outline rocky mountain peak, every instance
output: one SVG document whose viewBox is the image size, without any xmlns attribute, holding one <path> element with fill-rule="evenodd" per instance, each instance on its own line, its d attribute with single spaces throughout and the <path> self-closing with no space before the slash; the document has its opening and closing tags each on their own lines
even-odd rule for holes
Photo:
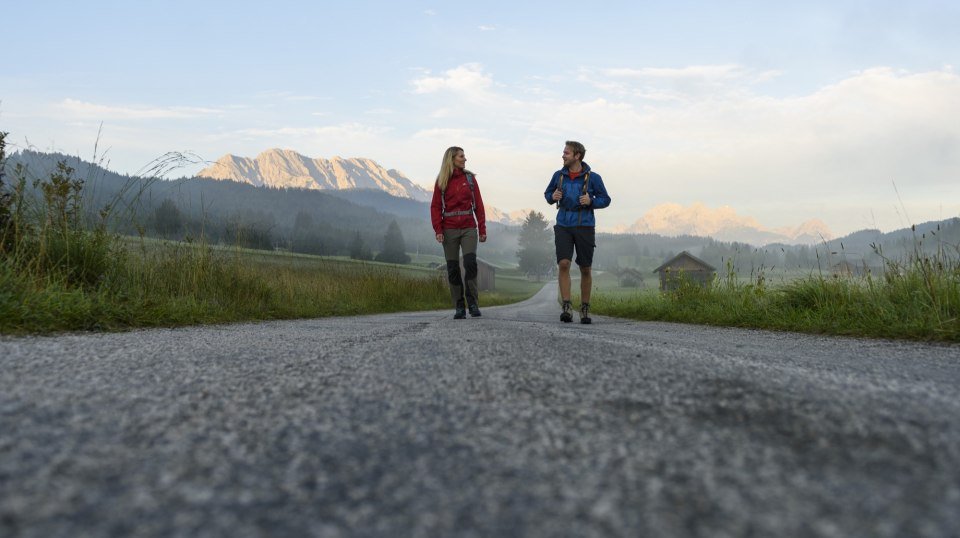
<svg viewBox="0 0 960 538">
<path fill-rule="evenodd" d="M 222 157 L 213 164 L 197 173 L 199 177 L 223 180 L 229 180 L 277 188 L 300 188 L 324 190 L 363 189 L 381 190 L 395 196 L 423 201 L 429 200 L 432 193 L 414 183 L 399 171 L 385 169 L 372 159 L 364 158 L 344 158 L 337 156 L 328 159 L 308 157 L 288 149 L 273 148 L 262 152 L 252 159 L 229 154 Z"/>
<path fill-rule="evenodd" d="M 809 220 L 795 227 L 789 227 L 770 229 L 763 226 L 753 217 L 739 215 L 732 207 L 726 206 L 711 208 L 698 201 L 686 207 L 675 203 L 665 203 L 654 207 L 631 225 L 618 227 L 615 231 L 622 233 L 648 233 L 666 236 L 691 235 L 709 237 L 722 241 L 736 241 L 759 245 L 774 243 L 801 244 L 809 244 L 831 239 L 833 235 L 825 223 L 816 219 Z"/>
</svg>

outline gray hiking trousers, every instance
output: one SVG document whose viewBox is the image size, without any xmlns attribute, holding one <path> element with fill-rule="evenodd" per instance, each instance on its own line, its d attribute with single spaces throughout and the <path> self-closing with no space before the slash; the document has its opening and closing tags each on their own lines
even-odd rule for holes
<svg viewBox="0 0 960 538">
<path fill-rule="evenodd" d="M 453 302 L 456 307 L 464 307 L 464 294 L 468 305 L 478 304 L 476 251 L 478 244 L 478 231 L 475 227 L 465 229 L 443 229 L 444 240 L 443 247 L 447 268 L 447 275 Z M 461 275 L 460 255 L 462 250 L 463 258 L 463 275 Z"/>
</svg>

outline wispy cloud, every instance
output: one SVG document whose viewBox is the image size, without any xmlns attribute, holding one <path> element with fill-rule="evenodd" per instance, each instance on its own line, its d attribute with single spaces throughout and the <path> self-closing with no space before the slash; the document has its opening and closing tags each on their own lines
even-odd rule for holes
<svg viewBox="0 0 960 538">
<path fill-rule="evenodd" d="M 446 71 L 440 76 L 430 76 L 429 73 L 424 76 L 413 81 L 414 93 L 425 94 L 443 91 L 449 91 L 460 94 L 477 95 L 484 92 L 493 85 L 492 77 L 483 71 L 481 64 L 469 63 Z"/>
<path fill-rule="evenodd" d="M 391 127 L 373 126 L 355 122 L 313 127 L 286 126 L 267 128 L 248 128 L 210 135 L 205 139 L 210 140 L 227 140 L 238 138 L 249 140 L 285 140 L 289 146 L 291 141 L 301 141 L 309 139 L 321 139 L 331 141 L 342 139 L 371 138 L 381 136 L 391 132 Z"/>
<path fill-rule="evenodd" d="M 56 108 L 71 117 L 81 119 L 108 120 L 138 120 L 161 119 L 189 119 L 225 113 L 222 109 L 198 107 L 160 107 L 107 105 L 93 103 L 67 98 L 57 104 Z"/>
<path fill-rule="evenodd" d="M 592 99 L 565 99 L 499 83 L 478 64 L 467 64 L 445 72 L 442 76 L 426 76 L 415 81 L 418 95 L 448 91 L 461 98 L 483 87 L 483 99 L 462 99 L 433 108 L 438 130 L 424 129 L 418 137 L 441 140 L 446 136 L 472 149 L 472 158 L 487 160 L 494 177 L 527 177 L 527 171 L 558 163 L 549 153 L 559 140 L 580 139 L 589 148 L 588 163 L 599 158 L 604 176 L 623 198 L 637 202 L 608 209 L 609 217 L 632 221 L 627 215 L 666 201 L 688 204 L 696 200 L 710 200 L 712 204 L 736 204 L 748 191 L 768 215 L 755 208 L 750 213 L 776 225 L 776 215 L 798 207 L 810 217 L 818 217 L 849 227 L 851 203 L 823 214 L 838 200 L 857 200 L 851 205 L 872 208 L 891 200 L 890 181 L 900 178 L 916 192 L 931 193 L 957 180 L 960 163 L 960 75 L 949 69 L 913 73 L 882 67 L 852 73 L 848 78 L 800 96 L 780 97 L 762 94 L 757 83 L 777 73 L 752 70 L 735 65 L 581 71 L 580 76 L 596 81 Z M 453 118 L 470 118 L 471 130 L 451 132 L 441 130 Z M 512 183 L 498 194 L 516 198 L 521 185 Z M 534 196 L 537 184 L 521 197 Z"/>
<path fill-rule="evenodd" d="M 655 101 L 681 101 L 705 97 L 714 98 L 723 93 L 741 93 L 751 86 L 771 80 L 782 74 L 775 70 L 759 71 L 735 64 L 723 64 L 721 65 L 699 65 L 674 68 L 656 67 L 634 68 L 581 69 L 578 79 L 599 89 L 623 97 L 630 96 Z"/>
<path fill-rule="evenodd" d="M 496 30 L 496 27 L 491 25 L 481 25 L 477 28 L 481 31 L 492 31 Z"/>
<path fill-rule="evenodd" d="M 721 80 L 742 79 L 752 71 L 739 65 L 731 64 L 725 65 L 705 65 L 689 66 L 678 68 L 656 68 L 652 67 L 642 68 L 611 68 L 602 70 L 601 73 L 613 77 L 643 79 L 668 79 L 673 80 L 684 79 Z"/>
<path fill-rule="evenodd" d="M 286 90 L 271 90 L 259 92 L 256 95 L 261 98 L 279 100 L 289 102 L 306 102 L 322 100 L 329 100 L 330 98 L 325 96 L 302 94 Z"/>
</svg>

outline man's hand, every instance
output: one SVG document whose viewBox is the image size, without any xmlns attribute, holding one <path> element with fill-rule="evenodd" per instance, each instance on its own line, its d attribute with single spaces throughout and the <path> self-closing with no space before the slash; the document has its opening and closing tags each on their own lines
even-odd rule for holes
<svg viewBox="0 0 960 538">
<path fill-rule="evenodd" d="M 486 234 L 480 234 L 479 236 L 479 240 L 481 243 L 486 241 L 487 237 Z"/>
<path fill-rule="evenodd" d="M 443 243 L 444 239 L 444 236 L 441 232 L 441 234 L 436 234 L 436 239 L 438 243 Z"/>
<path fill-rule="evenodd" d="M 589 195 L 585 194 L 579 197 L 579 201 L 580 205 L 588 206 L 591 205 L 592 201 Z"/>
<path fill-rule="evenodd" d="M 552 196 L 552 200 L 555 201 L 560 201 L 562 198 L 562 193 L 560 189 L 556 189 L 558 190 L 555 190 Z"/>
</svg>

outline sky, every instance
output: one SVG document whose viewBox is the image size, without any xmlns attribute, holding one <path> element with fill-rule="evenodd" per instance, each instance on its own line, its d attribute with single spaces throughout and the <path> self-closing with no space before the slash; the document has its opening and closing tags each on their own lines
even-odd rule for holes
<svg viewBox="0 0 960 538">
<path fill-rule="evenodd" d="M 311 158 L 367 157 L 431 190 L 446 147 L 462 146 L 487 204 L 508 211 L 532 208 L 551 214 L 542 194 L 553 172 L 560 167 L 564 140 L 578 140 L 588 148 L 585 160 L 602 178 L 614 202 L 597 217 L 602 231 L 630 225 L 656 206 L 668 203 L 730 208 L 768 228 L 788 228 L 819 218 L 838 236 L 868 227 L 887 231 L 960 214 L 960 1 L 635 1 L 333 2 L 106 1 L 60 2 L 37 0 L 2 5 L 4 56 L 0 77 L 0 125 L 14 149 L 58 151 L 100 161 L 112 170 L 135 175 L 167 152 L 189 152 L 208 162 L 229 154 L 252 157 L 270 148 L 292 149 Z M 169 178 L 193 175 L 205 165 L 198 161 L 167 172 Z"/>
</svg>

